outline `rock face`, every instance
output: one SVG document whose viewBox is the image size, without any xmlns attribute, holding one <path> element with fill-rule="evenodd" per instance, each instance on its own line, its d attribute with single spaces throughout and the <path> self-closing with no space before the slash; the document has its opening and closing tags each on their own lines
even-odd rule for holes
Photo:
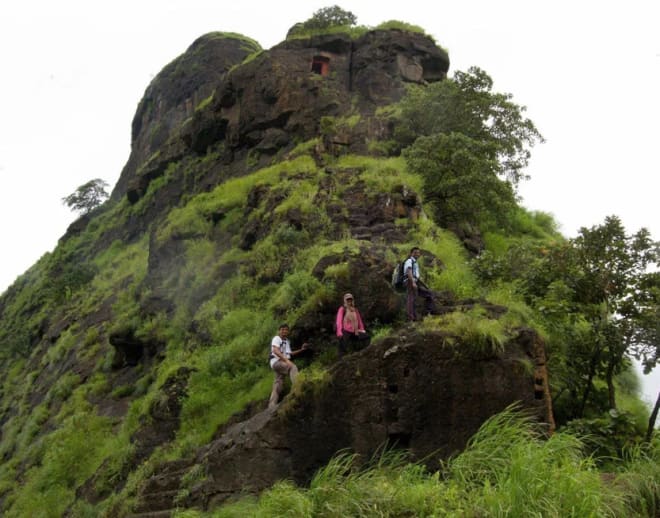
<svg viewBox="0 0 660 518">
<path fill-rule="evenodd" d="M 296 306 L 293 342 L 309 341 L 327 370 L 302 380 L 274 411 L 265 410 L 265 401 L 253 403 L 218 430 L 213 441 L 186 459 L 162 464 L 137 492 L 134 513 L 165 517 L 177 507 L 212 508 L 245 492 L 258 493 L 282 478 L 304 484 L 341 449 L 348 448 L 367 459 L 385 444 L 408 450 L 413 458 L 436 468 L 439 460 L 462 449 L 484 420 L 517 401 L 553 430 L 543 343 L 533 331 L 523 329 L 500 350 L 490 352 L 448 334 L 402 324 L 404 295 L 393 290 L 389 279 L 402 247 L 420 235 L 419 219 L 424 217 L 421 197 L 402 181 L 399 169 L 387 166 L 392 182 L 370 185 L 367 166 L 327 158 L 347 152 L 369 155 L 369 144 L 387 138 L 392 129 L 375 114 L 378 108 L 401 99 L 407 83 L 425 83 L 445 79 L 449 64 L 448 56 L 426 36 L 394 30 L 376 30 L 355 39 L 341 33 L 289 40 L 263 52 L 256 43 L 238 35 L 214 33 L 198 38 L 184 54 L 165 67 L 147 89 L 132 123 L 132 152 L 112 195 L 115 202 L 125 197 L 131 205 L 90 244 L 89 259 L 112 243 L 133 243 L 142 246 L 133 274 L 112 285 L 96 312 L 78 317 L 79 306 L 60 321 L 43 321 L 28 341 L 54 344 L 70 327 L 97 328 L 113 347 L 107 370 L 107 394 L 88 396 L 98 414 L 121 422 L 130 412 L 124 396 L 159 379 L 156 366 L 168 356 L 168 334 L 151 333 L 151 326 L 175 317 L 186 321 L 184 352 L 215 345 L 210 323 L 222 320 L 220 305 L 206 318 L 197 310 L 219 293 L 227 281 L 241 275 L 274 291 L 294 270 L 292 258 L 278 250 L 296 247 L 304 252 L 312 237 L 324 246 L 306 256 L 305 284 L 321 286 L 310 297 L 267 308 L 274 318 L 290 316 L 289 306 Z M 145 460 L 154 461 L 152 453 L 178 439 L 185 400 L 195 390 L 193 369 L 182 365 L 159 385 L 130 435 L 131 450 L 117 467 L 108 460 L 76 490 L 76 498 L 95 505 L 120 492 Z M 312 211 L 293 203 L 282 205 L 289 194 L 277 183 L 252 183 L 234 209 L 212 204 L 189 208 L 186 201 L 227 181 L 292 157 L 298 161 L 301 143 L 313 173 L 301 167 L 286 178 L 290 190 L 313 182 Z M 365 349 L 334 362 L 335 339 L 332 324 L 344 291 L 353 293 L 368 329 L 386 326 L 394 330 Z M 90 333 L 62 359 L 41 370 L 29 402 L 36 407 L 62 372 L 73 371 L 82 382 L 96 373 L 98 358 L 85 349 L 98 338 Z M 486 318 L 499 318 L 507 309 L 475 300 L 461 301 L 451 292 L 438 293 L 439 314 L 482 307 Z M 86 216 L 70 227 L 64 239 L 72 242 L 96 222 Z M 466 230 L 458 236 L 475 254 L 484 246 L 480 234 Z M 189 255 L 202 254 L 209 267 L 197 285 Z M 424 267 L 439 273 L 445 268 L 440 258 L 425 250 Z M 276 254 L 249 254 L 271 237 Z M 173 209 L 190 209 L 188 214 L 170 228 Z M 228 259 L 217 263 L 207 257 L 217 258 L 230 251 Z M 190 251 L 195 239 L 204 247 Z M 115 300 L 128 292 L 129 302 Z M 38 304 L 25 309 L 37 314 Z"/>
<path fill-rule="evenodd" d="M 259 50 L 258 44 L 238 35 L 219 33 L 210 33 L 197 39 L 184 53 L 169 64 L 160 72 L 148 87 L 138 107 L 132 123 L 131 154 L 113 191 L 112 198 L 117 199 L 134 189 L 144 189 L 151 179 L 163 173 L 157 167 L 163 165 L 163 160 L 156 160 L 158 155 L 181 156 L 185 148 L 176 145 L 177 141 L 173 136 L 178 134 L 182 125 L 193 116 L 197 107 L 214 92 L 216 86 L 231 67 L 237 65 L 250 54 Z"/>
<path fill-rule="evenodd" d="M 461 450 L 483 422 L 485 416 L 493 415 L 516 401 L 552 429 L 551 410 L 542 343 L 536 334 L 525 329 L 499 353 L 480 352 L 467 343 L 459 343 L 453 337 L 435 332 L 426 334 L 408 326 L 400 332 L 338 362 L 324 379 L 306 384 L 286 397 L 274 411 L 264 410 L 243 421 L 228 427 L 220 437 L 204 448 L 184 467 L 179 463 L 163 466 L 161 474 L 153 479 L 145 490 L 139 510 L 152 512 L 175 507 L 158 488 L 169 487 L 171 494 L 176 494 L 184 474 L 192 469 L 205 473 L 204 481 L 190 489 L 184 505 L 211 508 L 231 497 L 268 488 L 278 480 L 289 479 L 303 485 L 339 450 L 348 448 L 367 459 L 385 444 L 407 449 L 415 460 L 422 460 L 432 468 L 437 468 L 439 460 Z"/>
<path fill-rule="evenodd" d="M 325 116 L 340 117 L 356 112 L 367 116 L 378 107 L 399 100 L 404 93 L 406 82 L 420 83 L 440 80 L 446 77 L 449 65 L 448 55 L 427 36 L 395 30 L 369 32 L 356 40 L 342 34 L 324 35 L 286 41 L 267 51 L 255 53 L 256 48 L 237 38 L 208 35 L 197 40 L 188 51 L 165 68 L 147 89 L 134 118 L 131 155 L 112 194 L 114 199 L 126 195 L 133 204 L 144 195 L 150 181 L 163 174 L 168 164 L 178 160 L 190 151 L 202 154 L 221 143 L 228 163 L 244 160 L 250 150 L 252 158 L 266 156 L 318 135 L 320 119 Z M 368 136 L 379 136 L 385 129 L 366 124 L 356 141 L 343 143 L 354 148 L 365 147 Z M 251 58 L 240 64 L 252 52 Z"/>
</svg>

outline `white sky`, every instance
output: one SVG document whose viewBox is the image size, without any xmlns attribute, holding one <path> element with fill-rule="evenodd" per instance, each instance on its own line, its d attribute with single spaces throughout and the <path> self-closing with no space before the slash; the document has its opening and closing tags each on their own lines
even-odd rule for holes
<svg viewBox="0 0 660 518">
<path fill-rule="evenodd" d="M 660 2 L 656 0 L 574 0 L 536 1 L 526 0 L 402 1 L 330 0 L 326 1 L 116 0 L 101 3 L 93 0 L 25 0 L 1 2 L 0 11 L 0 229 L 0 293 L 46 251 L 51 251 L 75 217 L 59 200 L 90 179 L 100 177 L 113 187 L 130 152 L 130 126 L 136 107 L 151 79 L 201 35 L 213 31 L 241 32 L 268 48 L 283 40 L 290 25 L 308 18 L 316 10 L 336 3 L 357 15 L 359 23 L 373 26 L 393 18 L 424 27 L 450 53 L 451 71 L 477 65 L 491 74 L 497 91 L 512 93 L 548 141 L 535 149 L 528 173 L 533 177 L 520 190 L 526 207 L 553 213 L 567 236 L 574 236 L 580 227 L 600 224 L 608 214 L 619 215 L 630 233 L 647 226 L 655 239 L 660 239 L 657 178 L 660 171 Z M 654 398 L 660 386 L 660 368 L 645 380 L 647 399 Z"/>
</svg>

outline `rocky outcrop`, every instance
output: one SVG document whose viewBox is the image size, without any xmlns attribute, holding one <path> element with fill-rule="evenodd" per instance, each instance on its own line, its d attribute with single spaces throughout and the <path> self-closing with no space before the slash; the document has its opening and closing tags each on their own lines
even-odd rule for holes
<svg viewBox="0 0 660 518">
<path fill-rule="evenodd" d="M 168 165 L 179 160 L 189 151 L 202 154 L 221 143 L 223 154 L 230 150 L 229 162 L 244 162 L 250 153 L 250 160 L 256 165 L 281 150 L 318 135 L 320 118 L 354 115 L 367 119 L 378 107 L 398 100 L 404 95 L 406 82 L 424 83 L 444 79 L 449 66 L 448 55 L 427 36 L 395 30 L 375 30 L 355 40 L 344 34 L 321 35 L 286 41 L 267 51 L 255 54 L 255 48 L 236 38 L 207 36 L 196 41 L 186 53 L 165 68 L 150 85 L 141 101 L 133 123 L 132 153 L 112 196 L 116 198 L 126 195 L 133 204 L 144 195 L 150 182 L 164 173 Z M 369 138 L 380 137 L 388 129 L 365 120 L 345 144 L 353 150 L 365 148 Z"/>
<path fill-rule="evenodd" d="M 530 330 L 521 330 L 519 337 L 510 341 L 501 353 L 482 351 L 447 334 L 422 332 L 412 327 L 407 327 L 362 351 L 345 357 L 333 366 L 325 378 L 301 383 L 274 411 L 264 410 L 230 427 L 216 440 L 203 449 L 183 469 L 180 463 L 172 469 L 165 465 L 160 474 L 149 482 L 142 496 L 142 502 L 158 502 L 157 508 L 138 504 L 140 511 L 163 511 L 174 507 L 174 502 L 165 498 L 159 488 L 167 487 L 170 495 L 179 495 L 179 505 L 212 508 L 232 497 L 268 488 L 278 480 L 289 479 L 303 485 L 339 450 L 347 448 L 367 459 L 385 444 L 395 448 L 406 448 L 415 460 L 422 460 L 432 468 L 437 468 L 440 460 L 461 450 L 483 422 L 485 416 L 493 415 L 517 401 L 552 431 L 551 403 L 547 392 L 538 388 L 544 362 L 541 339 Z M 182 492 L 181 479 L 190 469 L 202 474 L 196 484 Z"/>
<path fill-rule="evenodd" d="M 186 149 L 174 136 L 180 132 L 182 125 L 194 115 L 196 109 L 212 95 L 215 89 L 230 68 L 240 63 L 250 54 L 261 49 L 257 43 L 242 36 L 229 33 L 209 33 L 199 38 L 180 56 L 163 68 L 147 88 L 139 104 L 132 123 L 131 154 L 112 193 L 112 199 L 118 199 L 130 192 L 132 199 L 139 198 L 151 179 L 161 175 L 168 162 L 181 157 Z"/>
<path fill-rule="evenodd" d="M 361 160 L 346 166 L 331 157 L 348 152 L 370 154 L 369 144 L 387 137 L 392 128 L 375 115 L 378 107 L 400 100 L 407 84 L 443 80 L 449 65 L 447 55 L 426 36 L 394 30 L 376 30 L 354 39 L 343 33 L 288 40 L 263 53 L 255 43 L 238 35 L 214 33 L 199 38 L 184 54 L 165 67 L 147 89 L 133 121 L 132 152 L 113 193 L 116 220 L 78 249 L 74 239 L 93 229 L 94 219 L 84 216 L 71 226 L 62 242 L 79 253 L 65 256 L 51 273 L 64 277 L 65 266 L 104 263 L 114 269 L 113 253 L 97 255 L 114 243 L 141 242 L 140 264 L 126 277 L 107 275 L 98 284 L 114 283 L 94 312 L 85 314 L 83 297 L 61 317 L 37 320 L 23 342 L 27 348 L 43 341 L 44 350 L 73 326 L 92 331 L 45 368 L 39 355 L 30 360 L 40 372 L 26 401 L 33 407 L 42 403 L 61 373 L 72 373 L 71 383 L 82 384 L 102 367 L 106 385 L 83 392 L 96 413 L 119 426 L 128 415 L 133 423 L 125 455 L 107 457 L 94 474 L 76 488 L 76 498 L 94 505 L 121 491 L 146 460 L 150 469 L 158 462 L 152 453 L 180 438 L 182 408 L 189 392 L 194 402 L 197 379 L 182 363 L 170 372 L 169 351 L 180 354 L 218 343 L 218 332 L 212 328 L 232 305 L 202 306 L 222 294 L 223 285 L 241 275 L 272 293 L 297 267 L 285 249 L 309 250 L 302 277 L 312 293 L 278 304 L 257 295 L 274 318 L 294 318 L 293 343 L 309 341 L 320 360 L 315 366 L 317 377 L 304 379 L 274 412 L 265 410 L 265 401 L 254 401 L 219 427 L 211 442 L 188 458 L 159 466 L 135 496 L 129 484 L 125 492 L 137 500 L 134 511 L 145 516 L 167 516 L 176 506 L 208 509 L 245 493 L 257 493 L 284 478 L 303 485 L 341 449 L 348 448 L 366 459 L 384 445 L 407 449 L 413 458 L 436 468 L 439 460 L 460 450 L 485 419 L 517 401 L 553 429 L 543 343 L 535 331 L 523 330 L 500 351 L 490 352 L 445 333 L 404 324 L 404 294 L 395 292 L 389 282 L 402 248 L 419 237 L 422 200 L 400 177 L 395 166 L 373 172 Z M 231 208 L 214 203 L 185 206 L 194 197 L 230 179 L 305 152 L 312 167 L 279 174 L 282 182 L 254 182 Z M 335 343 L 333 321 L 344 292 L 353 292 L 368 329 L 392 334 L 333 363 Z M 482 308 L 485 318 L 499 318 L 507 309 L 481 300 L 461 300 L 446 291 L 437 298 L 438 314 Z M 477 231 L 461 229 L 460 239 L 476 254 L 484 245 Z M 444 269 L 441 259 L 424 250 L 424 266 L 438 273 Z M 177 337 L 153 329 L 171 317 L 176 320 Z M 304 183 L 310 187 L 307 207 L 291 196 Z M 131 401 L 150 391 L 138 417 Z M 39 304 L 31 300 L 22 310 L 30 317 L 39 313 Z M 267 369 L 261 358 L 248 357 L 249 367 Z M 155 387 L 163 372 L 156 367 L 165 359 L 166 381 Z M 374 175 L 390 174 L 391 182 L 373 182 Z M 97 270 L 80 270 L 88 284 Z M 125 196 L 132 206 L 115 203 Z M 20 481 L 30 464 L 16 473 Z M 56 415 L 60 401 L 49 408 Z"/>
</svg>

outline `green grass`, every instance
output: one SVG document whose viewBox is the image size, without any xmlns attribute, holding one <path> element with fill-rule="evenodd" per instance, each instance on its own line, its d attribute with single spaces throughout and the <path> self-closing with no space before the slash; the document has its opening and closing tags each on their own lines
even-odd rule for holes
<svg viewBox="0 0 660 518">
<path fill-rule="evenodd" d="M 261 45 L 257 41 L 249 37 L 239 33 L 233 32 L 218 31 L 214 31 L 203 36 L 206 40 L 236 39 L 242 41 L 249 50 L 261 50 Z"/>
<path fill-rule="evenodd" d="M 315 138 L 297 144 L 288 154 L 287 157 L 289 159 L 293 159 L 305 155 L 310 155 L 313 150 L 318 146 L 320 142 L 320 138 Z"/>
<path fill-rule="evenodd" d="M 257 499 L 248 497 L 211 512 L 181 511 L 177 517 L 235 517 L 247 515 L 258 517 L 320 517 L 353 516 L 359 517 L 511 516 L 566 517 L 605 516 L 653 516 L 657 510 L 660 485 L 657 445 L 651 452 L 636 452 L 626 465 L 626 471 L 617 477 L 615 483 L 606 484 L 590 458 L 582 455 L 580 439 L 560 432 L 547 438 L 541 427 L 528 417 L 512 407 L 485 422 L 462 453 L 444 463 L 440 472 L 430 472 L 420 465 L 409 462 L 403 453 L 394 451 L 382 452 L 364 466 L 357 457 L 347 452 L 340 453 L 314 476 L 308 488 L 301 488 L 288 481 L 279 482 Z"/>
<path fill-rule="evenodd" d="M 298 174 L 315 173 L 316 167 L 311 157 L 304 155 L 257 171 L 249 175 L 229 180 L 219 185 L 211 192 L 199 194 L 191 198 L 185 206 L 173 209 L 168 215 L 166 224 L 157 232 L 158 242 L 163 243 L 172 237 L 181 238 L 198 237 L 206 235 L 212 226 L 211 215 L 218 212 L 227 212 L 236 208 L 244 208 L 249 191 L 259 185 L 272 185 L 283 182 L 285 186 L 287 177 Z"/>
<path fill-rule="evenodd" d="M 181 412 L 181 425 L 173 449 L 186 455 L 210 441 L 219 426 L 235 413 L 241 411 L 249 402 L 266 400 L 271 389 L 272 375 L 267 366 L 264 353 L 262 367 L 240 372 L 215 373 L 214 369 L 226 367 L 214 359 L 207 368 L 202 368 L 191 375 L 187 389 L 188 393 Z"/>
<path fill-rule="evenodd" d="M 428 250 L 441 260 L 446 268 L 441 272 L 424 269 L 424 259 L 421 260 L 423 277 L 434 290 L 448 290 L 460 298 L 479 297 L 482 293 L 482 288 L 469 263 L 467 253 L 454 234 L 446 230 L 438 228 L 428 218 L 421 218 L 418 222 L 417 227 L 412 236 L 415 245 L 424 250 Z M 405 250 L 406 255 L 409 250 Z"/>
<path fill-rule="evenodd" d="M 361 171 L 358 178 L 366 183 L 369 188 L 378 192 L 391 192 L 398 188 L 402 187 L 416 193 L 422 193 L 423 180 L 417 175 L 408 172 L 404 161 L 402 157 L 384 158 L 372 157 L 357 155 L 343 155 L 337 161 L 337 168 L 353 169 L 357 169 Z"/>
<path fill-rule="evenodd" d="M 617 477 L 611 487 L 619 490 L 619 495 L 630 515 L 646 517 L 657 517 L 660 513 L 660 441 L 656 432 L 656 439 L 652 444 L 644 446 L 638 446 L 628 451 L 626 457 L 617 471 Z"/>
<path fill-rule="evenodd" d="M 199 111 L 203 111 L 206 107 L 210 105 L 213 100 L 214 96 L 214 93 L 211 93 L 210 95 L 198 103 L 195 108 L 195 112 Z"/>
<path fill-rule="evenodd" d="M 416 33 L 428 36 L 425 30 L 421 27 L 401 21 L 397 20 L 390 20 L 381 23 L 374 28 L 377 30 L 388 30 L 393 29 L 400 30 L 408 32 Z"/>
<path fill-rule="evenodd" d="M 476 353 L 483 354 L 498 354 L 502 353 L 509 334 L 500 320 L 486 318 L 484 310 L 477 308 L 465 312 L 456 311 L 439 317 L 426 317 L 422 323 L 424 329 L 434 330 L 439 329 L 460 338 L 462 347 L 467 347 Z"/>
<path fill-rule="evenodd" d="M 97 416 L 89 405 L 63 419 L 56 430 L 44 437 L 42 447 L 43 455 L 41 462 L 28 470 L 25 484 L 21 485 L 12 495 L 11 503 L 7 508 L 5 516 L 62 516 L 66 508 L 72 503 L 75 496 L 75 488 L 97 469 L 105 455 L 112 449 L 118 447 L 112 438 L 110 419 Z"/>
<path fill-rule="evenodd" d="M 523 301 L 522 297 L 517 292 L 513 284 L 501 282 L 490 286 L 485 293 L 485 297 L 488 302 L 502 306 L 507 309 L 506 313 L 499 318 L 507 329 L 513 329 L 519 327 L 532 327 L 543 339 L 548 340 L 549 336 L 537 312 Z"/>
<path fill-rule="evenodd" d="M 311 213 L 315 205 L 314 198 L 318 191 L 318 186 L 317 182 L 309 180 L 311 181 L 300 181 L 296 182 L 295 188 L 289 191 L 286 199 L 275 208 L 274 214 L 279 215 L 284 214 L 295 208 L 305 213 Z"/>
<path fill-rule="evenodd" d="M 542 432 L 531 419 L 510 410 L 490 418 L 470 441 L 465 451 L 449 461 L 446 468 L 450 478 L 456 481 L 473 495 L 474 510 L 488 516 L 616 516 L 617 506 L 603 499 L 606 492 L 599 473 L 590 459 L 582 456 L 580 441 L 571 435 L 555 434 L 546 440 Z"/>
<path fill-rule="evenodd" d="M 365 34 L 370 30 L 369 27 L 363 26 L 332 26 L 321 29 L 302 29 L 288 36 L 286 40 L 303 39 L 307 39 L 317 35 L 338 34 L 344 34 L 352 39 L 356 39 Z"/>
<path fill-rule="evenodd" d="M 286 276 L 274 293 L 269 305 L 277 312 L 281 314 L 291 307 L 299 306 L 306 302 L 315 292 L 321 288 L 321 283 L 311 274 L 304 271 L 296 271 Z"/>
<path fill-rule="evenodd" d="M 146 276 L 148 259 L 148 236 L 146 235 L 133 244 L 127 245 L 118 240 L 114 241 L 109 247 L 96 257 L 94 262 L 99 272 L 91 282 L 91 289 L 78 300 L 75 305 L 75 311 L 81 313 L 90 312 L 100 306 L 102 302 L 116 295 L 118 286 L 136 285 Z"/>
<path fill-rule="evenodd" d="M 294 326 L 298 318 L 335 299 L 334 283 L 349 276 L 347 261 L 328 267 L 321 281 L 310 273 L 321 259 L 334 254 L 358 254 L 365 243 L 353 239 L 329 240 L 326 208 L 317 199 L 322 174 L 309 154 L 319 141 L 314 139 L 298 145 L 286 161 L 222 183 L 213 190 L 181 199 L 181 205 L 133 242 L 102 240 L 129 217 L 139 217 L 173 175 L 183 174 L 190 184 L 218 158 L 213 154 L 172 164 L 163 176 L 151 183 L 144 201 L 130 208 L 123 202 L 107 208 L 81 235 L 69 238 L 17 280 L 16 287 L 0 299 L 3 360 L 0 492 L 6 516 L 60 516 L 74 501 L 76 488 L 96 472 L 98 490 L 113 491 L 119 477 L 129 476 L 125 488 L 96 507 L 78 501 L 71 512 L 83 516 L 129 509 L 145 479 L 165 460 L 182 458 L 208 442 L 231 415 L 267 398 L 273 378 L 266 361 L 269 341 L 283 318 Z M 350 454 L 339 455 L 304 489 L 284 481 L 258 499 L 241 500 L 213 513 L 218 516 L 515 516 L 530 510 L 540 516 L 592 516 L 623 515 L 631 509 L 643 516 L 657 514 L 658 490 L 657 453 L 641 452 L 620 465 L 619 482 L 611 487 L 603 484 L 593 462 L 581 453 L 582 443 L 568 434 L 557 434 L 547 441 L 529 422 L 510 415 L 485 426 L 463 454 L 447 462 L 441 472 L 431 473 L 391 452 L 364 467 Z M 415 222 L 403 217 L 398 223 L 408 234 L 405 243 L 392 243 L 385 260 L 396 263 L 416 244 L 439 258 L 445 267 L 433 269 L 422 259 L 423 273 L 432 289 L 452 291 L 457 298 L 482 298 L 509 308 L 499 320 L 490 319 L 479 309 L 424 320 L 423 328 L 448 331 L 481 353 L 498 354 L 515 328 L 523 325 L 541 329 L 542 318 L 520 299 L 513 283 L 480 284 L 461 242 L 422 214 Z M 333 204 L 341 201 L 342 189 L 361 184 L 370 196 L 399 192 L 422 193 L 422 179 L 408 172 L 402 159 L 343 155 L 327 164 L 334 169 L 355 172 L 331 194 Z M 138 467 L 129 466 L 135 449 L 130 437 L 149 420 L 150 411 L 166 397 L 162 386 L 183 367 L 191 368 L 175 440 L 159 448 Z M 145 284 L 151 232 L 156 232 L 156 247 L 179 243 L 177 266 L 159 288 L 168 290 L 177 304 L 172 314 L 145 315 L 143 304 L 152 294 Z M 114 381 L 109 333 L 129 330 L 145 342 L 164 344 L 156 361 L 135 371 L 137 382 Z M 484 235 L 490 251 L 503 255 L 512 244 L 557 238 L 552 217 L 522 210 L 514 213 L 508 234 L 494 229 Z M 295 400 L 327 389 L 328 373 L 318 362 L 305 369 L 282 410 L 293 407 Z M 85 259 L 95 275 L 80 286 L 64 285 L 66 295 L 54 293 L 56 267 L 74 264 L 93 249 L 98 253 Z M 272 224 L 249 251 L 236 248 L 240 227 L 268 215 Z M 101 417 L 90 403 L 98 398 L 125 398 L 129 411 L 120 421 Z M 45 339 L 35 345 L 28 339 L 46 324 L 68 319 L 73 323 L 52 343 Z M 638 427 L 643 417 L 633 390 L 620 390 L 621 409 L 631 413 Z M 89 377 L 55 371 L 66 360 L 95 366 Z M 248 214 L 245 201 L 256 186 L 269 192 L 262 203 Z M 98 326 L 83 327 L 101 311 L 110 311 L 110 318 Z M 20 339 L 26 359 L 10 352 L 9 340 Z M 294 210 L 302 214 L 302 231 L 286 219 Z M 375 341 L 397 330 L 391 326 L 373 329 Z M 354 116 L 333 121 L 349 129 L 360 121 Z M 47 390 L 33 386 L 49 376 Z M 193 510 L 180 511 L 179 516 L 197 516 Z M 220 213 L 225 216 L 214 224 L 212 219 Z M 190 473 L 191 484 L 200 473 Z"/>
</svg>

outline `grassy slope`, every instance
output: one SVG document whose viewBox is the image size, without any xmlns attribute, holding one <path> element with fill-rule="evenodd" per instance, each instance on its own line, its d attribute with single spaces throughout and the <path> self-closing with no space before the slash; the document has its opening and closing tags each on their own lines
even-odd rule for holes
<svg viewBox="0 0 660 518">
<path fill-rule="evenodd" d="M 215 153 L 170 164 L 164 175 L 150 183 L 148 193 L 133 206 L 124 201 L 104 206 L 79 235 L 69 237 L 25 273 L 0 299 L 0 356 L 2 375 L 0 410 L 1 438 L 0 507 L 6 516 L 59 516 L 72 505 L 75 516 L 127 510 L 139 487 L 161 460 L 184 457 L 210 440 L 219 426 L 249 403 L 266 399 L 272 378 L 264 360 L 264 347 L 280 320 L 295 324 L 297 318 L 320 300 L 333 296 L 332 274 L 341 275 L 341 265 L 328 272 L 326 284 L 310 274 L 320 258 L 367 244 L 351 238 L 347 229 L 337 229 L 327 212 L 331 204 L 341 204 L 343 192 L 359 183 L 368 194 L 393 192 L 402 185 L 418 194 L 422 189 L 421 179 L 407 172 L 402 159 L 359 156 L 325 157 L 336 171 L 352 170 L 349 183 L 333 181 L 331 198 L 317 196 L 327 177 L 310 155 L 317 141 L 303 143 L 274 165 L 223 182 L 210 192 L 186 195 L 178 206 L 162 214 L 129 242 L 115 238 L 127 224 L 145 217 L 168 186 L 183 177 L 189 186 L 215 164 Z M 410 464 L 388 461 L 374 470 L 354 474 L 346 469 L 350 460 L 341 457 L 320 473 L 310 492 L 284 485 L 265 495 L 260 503 L 242 502 L 235 507 L 269 517 L 288 507 L 301 510 L 301 515 L 330 513 L 335 508 L 368 515 L 395 502 L 420 512 L 498 513 L 499 506 L 515 509 L 515 485 L 529 480 L 506 481 L 511 473 L 465 482 L 448 467 L 448 481 Z M 407 231 L 407 240 L 394 244 L 390 259 L 394 265 L 413 244 L 431 251 L 447 268 L 426 271 L 433 288 L 452 291 L 460 298 L 481 297 L 510 308 L 505 318 L 498 321 L 486 320 L 479 311 L 430 320 L 425 325 L 472 337 L 473 343 L 500 344 L 514 327 L 525 324 L 543 331 L 536 314 L 518 298 L 510 284 L 483 286 L 473 271 L 464 250 L 454 236 L 425 218 L 399 222 Z M 137 468 L 130 463 L 134 448 L 131 438 L 163 396 L 162 386 L 183 367 L 192 369 L 175 440 L 158 449 Z M 524 449 L 489 469 L 515 470 L 515 463 L 530 462 L 540 474 L 563 463 L 564 456 L 553 460 L 547 451 L 568 450 L 568 475 L 594 488 L 594 510 L 613 505 L 587 460 L 580 459 L 570 438 L 558 439 L 535 454 Z M 510 215 L 510 230 L 485 232 L 487 248 L 502 255 L 513 244 L 561 239 L 550 217 L 520 209 Z M 167 344 L 161 360 L 134 368 L 135 379 L 127 384 L 113 368 L 115 350 L 108 344 L 108 335 L 128 330 L 145 342 Z M 174 298 L 173 314 L 145 314 L 141 308 L 151 295 L 147 280 L 150 247 L 179 250 L 176 264 L 159 277 L 159 288 Z M 122 488 L 95 505 L 76 500 L 74 491 L 94 474 L 96 490 Z M 248 251 L 241 248 L 241 229 L 269 217 L 269 226 Z M 260 187 L 269 194 L 248 212 L 248 194 Z M 111 401 L 124 411 L 102 416 L 96 403 Z M 287 215 L 294 210 L 303 218 L 302 230 L 287 224 Z M 333 357 L 324 355 L 310 371 L 313 379 Z M 376 337 L 388 334 L 389 328 L 374 329 Z M 523 438 L 528 438 L 525 425 L 518 426 Z M 280 252 L 284 246 L 291 252 L 284 257 Z"/>
<path fill-rule="evenodd" d="M 330 239 L 325 205 L 315 202 L 321 171 L 304 151 L 270 167 L 225 182 L 212 191 L 194 196 L 153 224 L 156 246 L 166 246 L 174 240 L 184 244 L 183 265 L 163 278 L 163 287 L 177 295 L 173 317 L 157 314 L 145 319 L 139 307 L 148 295 L 142 284 L 147 271 L 149 241 L 147 232 L 130 244 L 117 240 L 99 249 L 99 240 L 134 215 L 139 215 L 176 174 L 195 175 L 211 164 L 209 159 L 172 166 L 164 177 L 151 185 L 146 197 L 133 207 L 123 202 L 106 209 L 79 235 L 66 241 L 23 276 L 6 296 L 2 324 L 3 338 L 10 341 L 14 328 L 37 329 L 45 317 L 74 322 L 52 342 L 43 339 L 25 351 L 27 358 L 8 358 L 4 361 L 2 453 L 7 460 L 0 470 L 0 489 L 5 495 L 4 506 L 10 515 L 33 514 L 48 509 L 62 511 L 73 502 L 75 489 L 101 467 L 99 485 L 110 484 L 123 468 L 131 448 L 130 438 L 161 393 L 159 387 L 182 366 L 195 369 L 190 377 L 176 441 L 155 453 L 150 461 L 130 475 L 122 496 L 111 497 L 100 508 L 131 495 L 157 459 L 178 457 L 209 441 L 218 426 L 250 402 L 267 398 L 271 375 L 263 361 L 263 347 L 281 318 L 294 323 L 298 314 L 332 289 L 311 276 L 311 269 L 322 256 L 348 248 L 357 250 L 359 241 Z M 430 250 L 448 266 L 444 273 L 429 272 L 436 288 L 453 290 L 460 296 L 485 295 L 467 264 L 463 250 L 454 237 L 423 218 L 410 227 L 408 242 L 396 244 L 401 253 L 415 243 Z M 128 325 L 138 337 L 168 343 L 164 359 L 145 372 L 133 386 L 116 386 L 111 366 L 114 352 L 106 340 L 110 333 Z M 237 247 L 239 230 L 252 218 L 262 218 L 263 206 L 246 215 L 245 206 L 248 193 L 259 184 L 284 195 L 272 212 L 277 219 L 293 208 L 303 212 L 307 226 L 300 231 L 286 225 L 275 225 L 248 252 Z M 335 167 L 361 171 L 353 178 L 371 192 L 387 192 L 402 183 L 419 192 L 419 179 L 407 173 L 402 160 L 346 156 L 338 159 Z M 92 402 L 103 398 L 128 401 L 128 411 L 123 418 L 100 417 Z M 94 273 L 76 283 L 53 275 L 75 260 L 75 264 Z M 84 379 L 70 371 L 60 371 L 62 363 L 86 362 L 90 370 Z M 100 325 L 86 326 L 85 321 L 108 307 L 111 317 Z M 239 265 L 237 274 L 223 280 L 217 274 L 230 262 Z M 499 337 L 511 326 L 521 323 L 519 318 L 496 329 L 481 330 Z M 218 233 L 232 235 L 230 246 L 213 239 Z M 209 215 L 222 211 L 224 218 L 215 226 Z M 284 262 L 279 250 L 284 244 L 291 252 Z M 195 295 L 204 287 L 209 296 L 200 302 Z M 338 185 L 333 202 L 341 200 L 342 190 Z M 198 332 L 190 333 L 189 322 L 194 321 Z M 268 281 L 278 272 L 281 282 Z"/>
</svg>

